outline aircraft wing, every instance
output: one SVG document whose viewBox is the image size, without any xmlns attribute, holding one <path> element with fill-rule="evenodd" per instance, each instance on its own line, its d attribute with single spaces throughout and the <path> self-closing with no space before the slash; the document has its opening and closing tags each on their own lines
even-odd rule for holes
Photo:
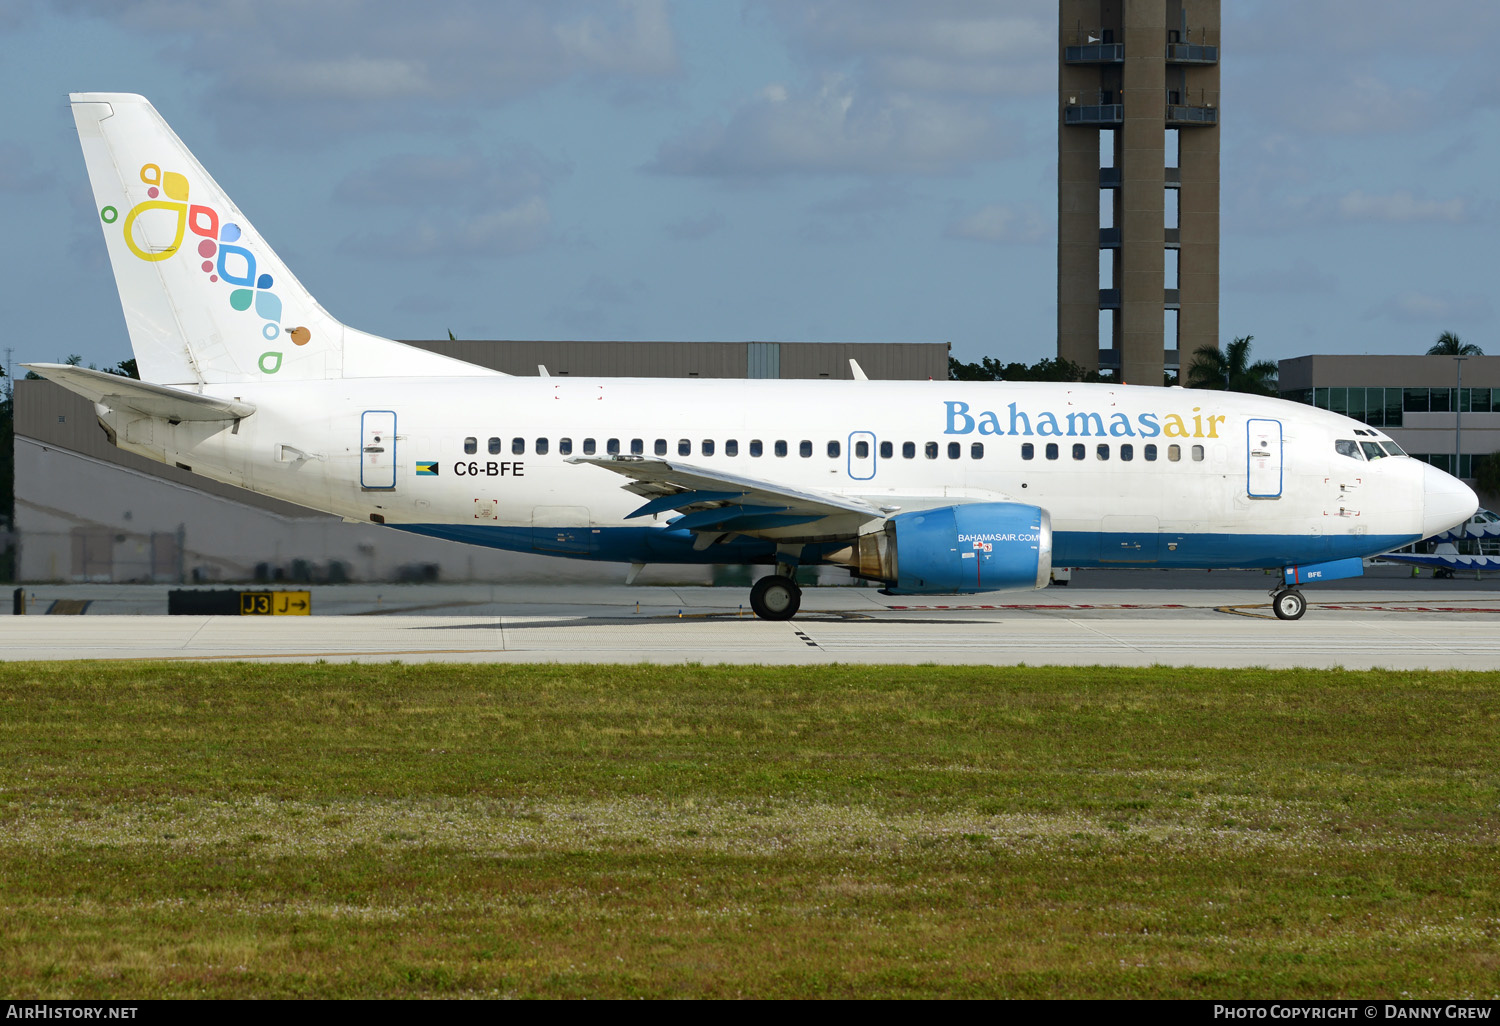
<svg viewBox="0 0 1500 1026">
<path fill-rule="evenodd" d="M 22 366 L 96 403 L 118 410 L 129 410 L 147 416 L 179 421 L 228 421 L 250 416 L 257 408 L 249 403 L 221 399 L 77 366 L 36 363 Z"/>
<path fill-rule="evenodd" d="M 597 465 L 629 480 L 621 487 L 649 500 L 626 517 L 642 517 L 676 510 L 683 515 L 668 521 L 670 526 L 713 538 L 731 533 L 790 540 L 804 538 L 828 539 L 853 536 L 863 524 L 886 517 L 884 511 L 860 499 L 823 491 L 791 488 L 778 484 L 663 459 L 622 455 L 597 457 L 572 457 L 568 463 Z"/>
</svg>

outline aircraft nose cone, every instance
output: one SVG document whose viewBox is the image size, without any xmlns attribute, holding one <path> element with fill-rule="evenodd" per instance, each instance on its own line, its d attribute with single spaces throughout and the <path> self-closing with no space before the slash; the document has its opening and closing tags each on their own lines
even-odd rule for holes
<svg viewBox="0 0 1500 1026">
<path fill-rule="evenodd" d="M 1429 465 L 1423 464 L 1424 512 L 1422 529 L 1424 537 L 1430 537 L 1448 530 L 1468 520 L 1478 510 L 1478 500 L 1475 492 L 1461 481 Z"/>
</svg>

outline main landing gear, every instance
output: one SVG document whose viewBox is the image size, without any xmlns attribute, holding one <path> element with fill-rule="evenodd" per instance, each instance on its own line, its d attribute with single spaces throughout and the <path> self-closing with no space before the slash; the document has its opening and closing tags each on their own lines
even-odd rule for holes
<svg viewBox="0 0 1500 1026">
<path fill-rule="evenodd" d="M 750 597 L 752 609 L 758 618 L 769 620 L 789 620 L 799 611 L 801 599 L 801 589 L 792 577 L 776 574 L 761 578 L 753 587 Z"/>
<path fill-rule="evenodd" d="M 1284 620 L 1299 620 L 1306 611 L 1307 601 L 1300 591 L 1291 588 L 1281 587 L 1272 592 L 1272 602 L 1273 610 L 1277 618 Z"/>
</svg>

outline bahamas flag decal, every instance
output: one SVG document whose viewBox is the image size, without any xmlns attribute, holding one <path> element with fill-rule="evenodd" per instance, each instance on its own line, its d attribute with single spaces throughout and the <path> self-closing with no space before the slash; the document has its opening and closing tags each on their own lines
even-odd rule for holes
<svg viewBox="0 0 1500 1026">
<path fill-rule="evenodd" d="M 438 476 L 438 463 L 435 461 L 418 461 L 416 464 L 416 476 Z"/>
</svg>

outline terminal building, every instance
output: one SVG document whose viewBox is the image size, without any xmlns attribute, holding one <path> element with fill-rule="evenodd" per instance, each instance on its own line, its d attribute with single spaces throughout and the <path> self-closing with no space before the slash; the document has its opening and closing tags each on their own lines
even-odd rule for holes
<svg viewBox="0 0 1500 1026">
<path fill-rule="evenodd" d="M 233 487 L 115 448 L 106 438 L 88 401 L 44 379 L 15 381 L 15 532 L 19 580 L 73 582 L 360 581 L 623 581 L 625 567 L 482 548 L 420 537 L 370 524 L 346 524 L 340 518 Z M 591 376 L 851 379 L 853 358 L 870 379 L 946 379 L 948 351 L 943 343 L 747 343 L 441 341 L 407 343 L 513 375 Z M 708 583 L 727 571 L 689 567 L 647 568 L 642 583 Z"/>
<path fill-rule="evenodd" d="M 1500 356 L 1465 357 L 1416 355 L 1312 355 L 1279 361 L 1279 388 L 1283 397 L 1344 414 L 1384 430 L 1411 455 L 1475 485 L 1475 459 L 1500 451 Z M 1481 503 L 1493 509 L 1500 496 L 1481 495 Z"/>
</svg>

